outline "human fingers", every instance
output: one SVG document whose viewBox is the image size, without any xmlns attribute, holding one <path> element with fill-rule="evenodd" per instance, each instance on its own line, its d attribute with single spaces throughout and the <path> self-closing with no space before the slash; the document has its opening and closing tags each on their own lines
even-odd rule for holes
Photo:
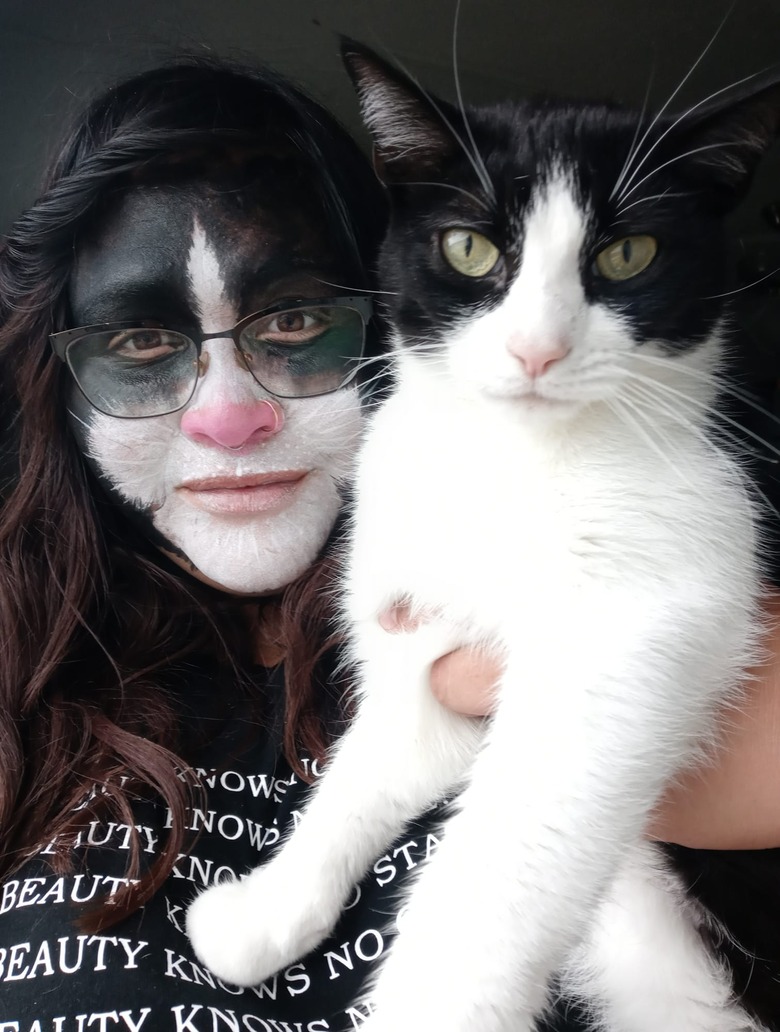
<svg viewBox="0 0 780 1032">
<path fill-rule="evenodd" d="M 443 655 L 432 665 L 430 678 L 431 689 L 438 701 L 451 710 L 465 715 L 484 716 L 491 714 L 495 704 L 495 689 L 502 670 L 501 664 L 487 653 L 478 649 L 465 647 Z"/>
</svg>

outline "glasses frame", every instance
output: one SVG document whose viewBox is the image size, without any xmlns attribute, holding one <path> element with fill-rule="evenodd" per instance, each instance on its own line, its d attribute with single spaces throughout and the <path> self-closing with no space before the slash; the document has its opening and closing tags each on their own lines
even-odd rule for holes
<svg viewBox="0 0 780 1032">
<path fill-rule="evenodd" d="M 206 341 L 216 339 L 231 339 L 246 369 L 259 386 L 276 398 L 316 397 L 332 393 L 348 385 L 356 377 L 359 367 L 358 362 L 365 352 L 367 326 L 374 314 L 372 299 L 366 295 L 341 295 L 336 297 L 318 298 L 298 298 L 280 302 L 242 318 L 234 327 L 225 330 L 194 335 L 173 330 L 158 321 L 146 320 L 136 320 L 102 323 L 55 332 L 49 335 L 49 341 L 56 357 L 66 364 L 78 388 L 90 404 L 99 411 L 103 412 L 84 392 L 68 357 L 70 347 L 85 337 L 95 333 L 133 329 L 159 329 L 177 333 L 188 340 L 196 347 L 197 373 L 194 379 L 191 393 L 183 403 L 159 415 L 167 415 L 181 410 L 191 401 L 202 373 L 201 362 L 202 345 Z M 355 362 L 353 371 L 336 387 L 315 394 L 297 395 L 278 395 L 259 380 L 251 368 L 240 342 L 240 336 L 243 329 L 258 319 L 278 313 L 316 307 L 342 307 L 357 311 L 363 322 L 363 339 L 360 354 Z M 113 413 L 102 413 L 112 417 L 122 419 L 156 418 L 156 416 L 117 415 Z"/>
</svg>

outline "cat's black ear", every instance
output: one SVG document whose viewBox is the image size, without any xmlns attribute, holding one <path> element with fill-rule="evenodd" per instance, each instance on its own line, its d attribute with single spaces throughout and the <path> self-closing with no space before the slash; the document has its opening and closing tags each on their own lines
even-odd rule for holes
<svg viewBox="0 0 780 1032">
<path fill-rule="evenodd" d="M 455 125 L 461 121 L 454 108 L 426 93 L 407 76 L 387 63 L 369 48 L 342 36 L 340 52 L 357 92 L 363 119 L 374 141 L 374 163 L 379 179 L 388 184 L 400 184 L 424 180 L 437 172 L 455 152 L 458 146 Z"/>
<path fill-rule="evenodd" d="M 725 208 L 735 205 L 746 192 L 761 158 L 780 133 L 780 68 L 769 73 L 752 78 L 738 90 L 728 90 L 723 97 L 699 108 L 693 108 L 689 115 L 679 118 L 675 126 L 670 128 L 671 135 L 683 138 L 684 150 L 680 160 L 688 174 L 716 189 Z"/>
</svg>

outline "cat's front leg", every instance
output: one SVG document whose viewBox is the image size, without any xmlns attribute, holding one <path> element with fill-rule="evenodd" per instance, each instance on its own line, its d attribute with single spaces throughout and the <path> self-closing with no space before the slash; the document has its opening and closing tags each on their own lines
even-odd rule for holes
<svg viewBox="0 0 780 1032">
<path fill-rule="evenodd" d="M 332 929 L 353 887 L 412 817 L 419 814 L 452 789 L 470 761 L 481 737 L 481 722 L 449 712 L 432 697 L 427 677 L 431 661 L 452 646 L 450 630 L 433 623 L 410 635 L 390 635 L 376 627 L 369 629 L 359 647 L 364 661 L 363 698 L 355 721 L 342 739 L 295 832 L 269 863 L 241 880 L 215 886 L 203 893 L 188 910 L 187 929 L 198 957 L 224 981 L 244 985 L 257 984 L 314 948 Z"/>
<path fill-rule="evenodd" d="M 578 636 L 568 638 L 564 649 L 555 639 L 510 653 L 498 712 L 433 863 L 424 868 L 412 890 L 403 925 L 372 991 L 375 1012 L 364 1032 L 429 1032 L 432 1028 L 453 1032 L 530 1032 L 545 1003 L 550 980 L 586 930 L 628 844 L 637 840 L 664 784 L 690 752 L 699 734 L 707 734 L 715 698 L 737 674 L 722 651 L 728 634 L 706 634 L 692 618 L 690 641 L 681 640 L 679 631 L 626 596 L 610 608 L 604 599 L 590 609 L 593 620 L 580 619 Z"/>
</svg>

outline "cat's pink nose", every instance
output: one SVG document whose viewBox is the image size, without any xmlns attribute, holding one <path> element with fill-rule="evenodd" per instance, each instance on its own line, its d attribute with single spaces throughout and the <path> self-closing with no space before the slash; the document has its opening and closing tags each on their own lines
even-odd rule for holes
<svg viewBox="0 0 780 1032">
<path fill-rule="evenodd" d="M 564 340 L 557 340 L 541 345 L 526 338 L 519 338 L 513 337 L 508 341 L 507 348 L 510 353 L 517 358 L 529 378 L 536 379 L 544 374 L 554 365 L 568 355 L 570 348 Z"/>
<path fill-rule="evenodd" d="M 227 403 L 188 410 L 183 416 L 180 424 L 182 432 L 191 439 L 203 444 L 235 449 L 258 443 L 280 431 L 284 423 L 284 415 L 279 405 L 269 399 L 245 404 Z"/>
</svg>

